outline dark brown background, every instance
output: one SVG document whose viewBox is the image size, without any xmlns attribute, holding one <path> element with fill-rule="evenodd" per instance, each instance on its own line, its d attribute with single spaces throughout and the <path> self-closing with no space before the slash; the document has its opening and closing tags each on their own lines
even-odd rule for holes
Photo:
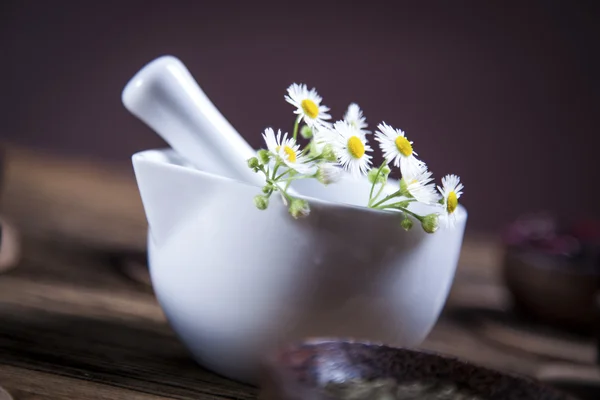
<svg viewBox="0 0 600 400">
<path fill-rule="evenodd" d="M 184 62 L 219 109 L 252 144 L 258 146 L 261 131 L 266 125 L 290 129 L 293 114 L 283 99 L 286 87 L 294 81 L 316 86 L 338 119 L 350 101 L 359 102 L 372 126 L 382 120 L 406 130 L 420 154 L 438 178 L 451 171 L 462 176 L 466 186 L 464 202 L 470 210 L 470 228 L 496 229 L 521 212 L 547 208 L 569 217 L 598 216 L 599 201 L 598 137 L 598 1 L 450 2 L 362 2 L 358 3 L 219 1 L 3 1 L 0 5 L 1 139 L 67 154 L 78 154 L 125 164 L 134 151 L 165 145 L 148 128 L 127 113 L 120 103 L 120 93 L 129 78 L 145 63 L 162 54 L 174 54 Z"/>
</svg>

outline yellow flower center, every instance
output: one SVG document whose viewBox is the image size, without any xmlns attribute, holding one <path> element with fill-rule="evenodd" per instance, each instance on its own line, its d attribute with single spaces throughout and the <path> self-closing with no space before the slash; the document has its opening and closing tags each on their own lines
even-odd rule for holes
<svg viewBox="0 0 600 400">
<path fill-rule="evenodd" d="M 456 194 L 453 190 L 448 196 L 447 200 L 447 204 L 446 208 L 448 213 L 451 214 L 455 211 L 458 205 L 458 199 Z"/>
<path fill-rule="evenodd" d="M 296 153 L 293 149 L 288 146 L 284 146 L 283 150 L 284 152 L 287 156 L 287 160 L 290 162 L 295 163 L 297 159 L 296 154 Z M 276 150 L 279 151 L 280 147 L 279 145 Z"/>
<path fill-rule="evenodd" d="M 361 140 L 356 136 L 353 136 L 348 139 L 347 145 L 349 153 L 356 159 L 360 159 L 364 154 L 365 152 L 365 148 Z"/>
<path fill-rule="evenodd" d="M 318 118 L 317 117 L 319 113 L 319 109 L 317 105 L 313 101 L 309 99 L 306 99 L 301 102 L 302 111 L 303 110 L 306 115 L 312 119 Z"/>
<path fill-rule="evenodd" d="M 399 136 L 395 139 L 395 143 L 397 148 L 402 155 L 406 157 L 410 156 L 412 154 L 413 150 L 411 143 L 403 136 Z"/>
</svg>

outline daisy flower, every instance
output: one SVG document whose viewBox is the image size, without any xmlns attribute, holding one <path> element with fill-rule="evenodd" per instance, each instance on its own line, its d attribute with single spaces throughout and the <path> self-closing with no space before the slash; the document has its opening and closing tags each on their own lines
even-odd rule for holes
<svg viewBox="0 0 600 400">
<path fill-rule="evenodd" d="M 281 132 L 279 129 L 276 136 L 272 128 L 267 128 L 263 134 L 263 137 L 269 151 L 275 155 L 281 158 L 284 163 L 290 168 L 302 173 L 309 173 L 313 167 L 307 161 L 306 156 L 302 155 L 300 151 L 300 147 L 293 138 L 288 138 L 286 133 L 281 138 Z"/>
<path fill-rule="evenodd" d="M 438 188 L 443 198 L 443 205 L 444 213 L 442 214 L 447 226 L 455 224 L 458 210 L 458 200 L 462 194 L 464 186 L 460 182 L 460 178 L 456 175 L 447 175 L 442 178 L 442 187 L 438 186 Z"/>
<path fill-rule="evenodd" d="M 317 174 L 316 172 L 316 178 L 323 184 L 327 185 L 338 182 L 342 178 L 343 174 L 343 170 L 339 167 L 331 163 L 323 163 L 318 166 Z"/>
<path fill-rule="evenodd" d="M 413 149 L 413 142 L 408 140 L 405 135 L 405 132 L 399 129 L 396 129 L 382 121 L 378 126 L 379 131 L 375 134 L 385 158 L 389 160 L 393 160 L 394 165 L 400 167 L 402 175 L 409 174 L 413 177 L 419 170 L 419 166 L 425 164 L 416 158 L 417 153 Z"/>
<path fill-rule="evenodd" d="M 305 84 L 296 84 L 294 83 L 287 89 L 288 95 L 285 96 L 285 100 L 297 108 L 294 113 L 299 115 L 300 121 L 304 120 L 305 123 L 312 128 L 319 125 L 326 126 L 330 126 L 330 123 L 325 121 L 332 117 L 327 113 L 330 108 L 320 104 L 322 100 L 314 88 L 309 91 Z"/>
<path fill-rule="evenodd" d="M 364 134 L 370 133 L 370 131 L 366 130 L 367 126 L 366 119 L 363 115 L 363 113 L 359 106 L 355 103 L 351 103 L 348 108 L 344 116 L 344 120 L 360 130 Z"/>
<path fill-rule="evenodd" d="M 366 153 L 371 152 L 372 148 L 368 145 L 364 134 L 357 128 L 345 121 L 339 121 L 334 124 L 331 140 L 331 144 L 341 166 L 348 171 L 355 177 L 366 174 L 371 164 L 371 156 Z"/>
<path fill-rule="evenodd" d="M 332 139 L 335 137 L 336 133 L 330 128 L 322 126 L 315 127 L 313 131 L 313 142 L 316 150 L 319 154 L 322 152 L 325 145 L 332 143 Z"/>
<path fill-rule="evenodd" d="M 434 204 L 438 202 L 440 197 L 436 190 L 435 184 L 433 181 L 432 174 L 425 165 L 421 165 L 416 169 L 416 173 L 405 174 L 403 178 L 406 184 L 406 189 L 410 195 L 416 199 L 419 202 L 427 204 Z"/>
</svg>

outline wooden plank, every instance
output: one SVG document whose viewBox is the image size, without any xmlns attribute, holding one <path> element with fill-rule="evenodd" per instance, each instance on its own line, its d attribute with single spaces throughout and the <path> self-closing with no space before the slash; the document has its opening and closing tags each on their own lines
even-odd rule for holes
<svg viewBox="0 0 600 400">
<path fill-rule="evenodd" d="M 87 158 L 69 158 L 45 152 L 30 150 L 8 144 L 3 144 L 4 160 L 2 186 L 1 209 L 26 235 L 41 237 L 54 237 L 93 247 L 105 249 L 135 249 L 143 251 L 146 245 L 146 232 L 147 224 L 131 165 L 118 166 Z"/>
<path fill-rule="evenodd" d="M 462 325 L 447 317 L 442 317 L 419 348 L 456 357 L 487 367 L 506 372 L 517 373 L 532 376 L 546 360 L 542 358 L 524 354 L 489 345 L 484 338 L 478 335 L 467 325 Z"/>
<path fill-rule="evenodd" d="M 166 328 L 166 319 L 154 297 L 145 293 L 133 292 L 111 292 L 104 289 L 83 289 L 70 284 L 56 283 L 51 284 L 33 281 L 26 281 L 17 277 L 7 276 L 0 279 L 0 303 L 5 307 L 13 307 L 25 306 L 30 308 L 63 315 L 81 316 L 111 320 L 146 321 L 154 322 Z"/>
<path fill-rule="evenodd" d="M 232 381 L 207 371 L 195 363 L 167 324 L 165 318 L 152 293 L 133 284 L 106 266 L 104 262 L 91 254 L 61 248 L 30 240 L 27 244 L 27 251 L 19 268 L 0 276 L 0 362 L 12 366 L 122 387 L 142 392 L 179 399 L 229 398 L 244 399 L 254 398 L 256 389 Z"/>
<path fill-rule="evenodd" d="M 252 398 L 254 390 L 212 374 L 195 364 L 169 328 L 161 311 L 152 294 L 128 283 L 92 254 L 31 241 L 26 245 L 30 250 L 25 254 L 23 266 L 0 278 L 0 352 L 2 361 L 13 365 L 80 378 L 84 377 L 95 382 L 108 383 L 155 394 L 185 399 L 203 395 Z M 454 355 L 489 366 L 531 374 L 538 366 L 538 362 L 488 346 L 473 334 L 469 328 L 448 317 L 443 317 L 422 347 L 428 349 Z M 453 307 L 460 307 L 473 298 L 462 295 L 462 301 L 453 301 Z M 458 277 L 458 293 L 463 288 Z"/>
<path fill-rule="evenodd" d="M 49 283 L 70 284 L 81 288 L 94 289 L 109 289 L 113 292 L 143 292 L 152 297 L 151 288 L 137 284 L 128 279 L 124 279 L 124 275 L 113 260 L 111 254 L 84 247 L 70 241 L 66 242 L 58 240 L 38 239 L 26 237 L 22 244 L 22 257 L 20 266 L 5 276 L 19 277 L 25 280 Z"/>
<path fill-rule="evenodd" d="M 70 400 L 77 399 L 110 400 L 167 400 L 173 398 L 152 395 L 108 385 L 100 384 L 86 380 L 78 379 L 21 368 L 4 365 L 0 365 L 0 382 L 3 386 L 15 400 Z"/>
<path fill-rule="evenodd" d="M 214 374 L 197 365 L 172 333 L 151 327 L 146 323 L 119 321 L 111 321 L 51 313 L 28 308 L 0 304 L 0 362 L 8 365 L 76 378 L 178 399 L 254 399 L 255 389 Z"/>
<path fill-rule="evenodd" d="M 68 246 L 57 246 L 33 240 L 27 243 L 23 266 L 0 277 L 0 362 L 16 367 L 83 380 L 176 399 L 209 398 L 254 398 L 256 390 L 215 375 L 195 364 L 168 326 L 152 293 L 132 284 L 106 265 L 105 260 L 94 253 L 78 251 Z M 508 349 L 493 344 L 458 314 L 476 306 L 499 310 L 507 300 L 500 294 L 502 288 L 491 280 L 472 279 L 472 274 L 465 280 L 459 271 L 448 305 L 442 317 L 421 347 L 459 357 L 483 365 L 506 371 L 534 375 L 549 359 L 517 349 Z"/>
</svg>

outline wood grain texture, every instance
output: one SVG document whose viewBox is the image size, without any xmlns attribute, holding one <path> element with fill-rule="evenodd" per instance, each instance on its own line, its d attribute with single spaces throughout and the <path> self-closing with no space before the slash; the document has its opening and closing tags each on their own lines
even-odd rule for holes
<svg viewBox="0 0 600 400">
<path fill-rule="evenodd" d="M 122 388 L 130 391 L 177 399 L 251 399 L 256 397 L 256 389 L 229 380 L 207 371 L 194 362 L 172 332 L 151 291 L 133 283 L 114 268 L 99 253 L 82 251 L 71 245 L 58 246 L 34 239 L 24 241 L 24 261 L 20 267 L 0 277 L 0 365 L 47 374 L 69 386 L 75 379 L 106 386 L 103 390 L 117 392 Z M 471 291 L 473 283 L 472 274 L 463 279 L 460 270 L 445 311 L 437 325 L 423 344 L 422 348 L 456 356 L 487 366 L 507 371 L 533 375 L 542 366 L 553 359 L 493 345 L 478 333 L 468 319 L 460 315 L 469 312 L 468 296 L 461 295 L 462 290 Z M 21 380 L 12 373 L 10 380 L 12 390 L 24 390 L 30 398 L 45 398 L 38 392 L 27 392 L 29 385 L 27 376 Z M 488 307 L 504 308 L 502 297 L 488 300 Z M 580 345 L 578 357 L 587 350 Z M 84 382 L 79 382 L 82 386 L 73 387 L 87 390 Z M 481 306 L 480 302 L 473 302 L 470 307 Z M 59 392 L 53 399 L 66 394 Z M 593 346 L 587 349 L 593 354 Z M 83 397 L 94 399 L 104 397 Z"/>
<path fill-rule="evenodd" d="M 29 241 L 25 243 L 27 250 L 21 267 L 0 277 L 0 364 L 79 379 L 175 399 L 254 399 L 255 389 L 229 380 L 207 371 L 195 363 L 170 329 L 152 293 L 141 289 L 92 253 L 78 253 L 71 249 L 62 249 Z"/>
<path fill-rule="evenodd" d="M 100 384 L 86 380 L 71 378 L 64 376 L 4 365 L 0 365 L 0 381 L 15 400 L 71 400 L 75 399 L 122 400 L 162 400 L 173 399 L 170 397 L 157 396 L 107 385 Z"/>
<path fill-rule="evenodd" d="M 10 217 L 25 234 L 73 241 L 91 247 L 106 249 L 145 249 L 146 231 L 147 224 L 131 165 L 122 165 L 118 166 L 83 157 L 77 158 L 67 158 L 51 153 L 30 150 L 4 143 L 2 147 L 3 151 L 2 192 L 0 207 L 2 213 Z"/>
</svg>

